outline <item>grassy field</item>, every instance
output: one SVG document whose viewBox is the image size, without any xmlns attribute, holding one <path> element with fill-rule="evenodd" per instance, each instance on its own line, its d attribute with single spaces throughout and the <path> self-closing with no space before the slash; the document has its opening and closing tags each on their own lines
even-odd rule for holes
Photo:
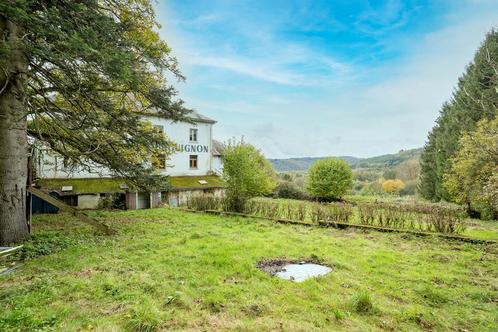
<svg viewBox="0 0 498 332">
<path fill-rule="evenodd" d="M 312 331 L 317 330 L 369 331 L 376 330 L 429 330 L 496 331 L 498 326 L 498 247 L 491 245 L 480 245 L 406 235 L 277 224 L 263 220 L 190 213 L 165 208 L 151 210 L 95 213 L 118 230 L 118 234 L 110 237 L 93 235 L 93 230 L 64 215 L 37 216 L 34 221 L 35 235 L 21 255 L 28 260 L 16 273 L 0 277 L 0 331 L 55 330 L 59 331 L 92 330 L 110 331 L 117 330 L 143 331 L 166 330 Z M 259 259 L 272 257 L 302 258 L 315 257 L 334 269 L 329 275 L 299 283 L 294 283 L 269 276 L 256 268 Z M 494 232 L 498 225 L 486 224 Z"/>
<path fill-rule="evenodd" d="M 304 200 L 264 198 L 256 198 L 249 201 L 245 214 L 247 215 L 272 218 L 278 218 L 311 224 L 317 224 L 316 219 L 314 222 L 314 211 L 318 203 Z M 405 198 L 397 199 L 394 197 L 387 198 L 379 196 L 350 196 L 345 200 L 349 203 L 350 209 L 349 218 L 342 217 L 335 221 L 343 222 L 360 225 L 365 224 L 361 220 L 358 206 L 373 203 L 380 203 L 380 206 L 386 202 L 396 211 L 402 211 L 403 205 L 414 206 L 434 206 L 438 207 L 439 205 L 418 200 L 415 198 Z M 462 209 L 462 219 L 458 218 L 458 231 L 449 234 L 453 234 L 485 240 L 493 240 L 498 239 L 498 222 L 491 220 L 479 220 L 466 217 Z M 367 223 L 376 226 L 382 226 L 417 231 L 422 230 L 427 231 L 438 232 L 438 229 L 427 229 L 427 227 L 423 227 L 427 222 L 426 215 L 414 212 L 406 214 L 401 213 L 397 216 L 401 219 L 406 218 L 404 225 L 382 225 L 377 222 Z M 222 204 L 216 204 L 216 202 L 209 204 L 209 200 L 201 199 L 200 204 L 192 202 L 185 207 L 190 209 L 203 211 L 213 209 L 223 210 Z M 304 215 L 299 215 L 298 212 L 300 204 L 306 206 Z M 258 208 L 259 202 L 271 208 L 265 209 Z M 446 206 L 454 208 L 460 208 L 455 205 L 447 204 Z M 436 220 L 442 221 L 436 212 Z M 290 214 L 288 207 L 294 207 Z M 320 206 L 327 206 L 330 204 L 325 203 Z M 326 220 L 326 215 L 321 217 Z M 328 217 L 334 217 L 334 215 L 328 215 Z"/>
</svg>

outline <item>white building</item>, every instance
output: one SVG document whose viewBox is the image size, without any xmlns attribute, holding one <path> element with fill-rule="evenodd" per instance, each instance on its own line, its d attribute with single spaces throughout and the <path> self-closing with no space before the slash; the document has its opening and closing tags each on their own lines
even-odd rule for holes
<svg viewBox="0 0 498 332">
<path fill-rule="evenodd" d="M 170 120 L 156 116 L 147 116 L 146 119 L 159 129 L 167 134 L 168 138 L 175 142 L 178 146 L 177 152 L 171 155 L 169 160 L 165 160 L 163 164 L 159 165 L 158 172 L 171 176 L 199 176 L 215 174 L 221 171 L 221 160 L 220 143 L 213 140 L 212 133 L 212 127 L 217 122 L 196 112 L 193 112 L 190 116 L 194 123 L 180 122 L 174 122 Z M 92 168 L 91 172 L 82 168 L 72 167 L 65 162 L 63 157 L 54 153 L 47 149 L 43 151 L 42 155 L 36 161 L 37 176 L 41 178 L 90 178 L 113 177 L 112 172 L 98 165 Z"/>
<path fill-rule="evenodd" d="M 111 171 L 99 165 L 95 165 L 90 171 L 76 166 L 69 165 L 63 157 L 48 149 L 39 149 L 38 155 L 34 159 L 36 176 L 41 187 L 71 204 L 81 208 L 93 208 L 97 206 L 102 196 L 108 194 L 126 194 L 126 206 L 132 209 L 158 206 L 161 201 L 165 201 L 173 205 L 182 204 L 192 195 L 206 194 L 222 195 L 222 183 L 218 176 L 222 170 L 222 160 L 223 144 L 213 140 L 213 126 L 215 121 L 196 112 L 192 112 L 189 116 L 193 123 L 181 122 L 175 122 L 159 116 L 147 115 L 146 119 L 160 130 L 166 133 L 169 139 L 177 144 L 177 150 L 156 167 L 158 172 L 169 176 L 170 182 L 170 187 L 161 193 L 138 193 L 128 192 L 125 179 L 117 179 Z M 96 182 L 108 184 L 100 186 L 102 189 L 95 193 Z"/>
</svg>

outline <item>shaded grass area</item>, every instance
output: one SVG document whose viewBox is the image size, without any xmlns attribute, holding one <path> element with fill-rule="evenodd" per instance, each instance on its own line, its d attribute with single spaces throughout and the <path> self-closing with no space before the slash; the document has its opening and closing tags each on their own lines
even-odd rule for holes
<svg viewBox="0 0 498 332">
<path fill-rule="evenodd" d="M 163 330 L 273 330 L 300 331 L 327 330 L 453 330 L 492 331 L 498 329 L 498 247 L 455 242 L 432 238 L 420 238 L 405 234 L 390 234 L 284 225 L 248 218 L 224 217 L 166 209 L 121 212 L 95 212 L 95 217 L 108 221 L 119 233 L 111 237 L 95 236 L 92 229 L 65 215 L 37 216 L 34 221 L 35 235 L 31 245 L 24 253 L 25 257 L 44 255 L 27 261 L 23 268 L 14 274 L 0 277 L 0 331 L 47 329 L 71 331 L 81 329 L 146 331 Z M 269 276 L 255 266 L 262 258 L 283 257 L 294 259 L 315 256 L 334 270 L 329 275 L 299 283 L 294 283 Z M 40 252 L 36 249 L 51 238 L 67 239 L 65 245 Z"/>
<path fill-rule="evenodd" d="M 463 234 L 464 235 L 470 236 L 478 238 L 489 239 L 493 239 L 498 240 L 498 221 L 489 221 L 473 219 L 467 219 L 466 222 L 467 227 Z"/>
<path fill-rule="evenodd" d="M 380 201 L 394 203 L 399 202 L 403 203 L 410 202 L 419 202 L 424 201 L 415 196 L 401 196 L 385 193 L 387 194 L 367 195 L 344 195 L 344 201 L 351 203 L 368 203 Z"/>
</svg>

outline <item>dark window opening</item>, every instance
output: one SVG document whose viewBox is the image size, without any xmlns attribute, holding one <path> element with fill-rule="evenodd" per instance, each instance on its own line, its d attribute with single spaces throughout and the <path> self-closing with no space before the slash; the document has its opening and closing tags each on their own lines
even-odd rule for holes
<svg viewBox="0 0 498 332">
<path fill-rule="evenodd" d="M 76 161 L 71 159 L 68 157 L 63 157 L 63 168 L 61 169 L 68 171 L 68 170 L 71 171 L 75 169 L 77 165 L 77 163 Z"/>
<path fill-rule="evenodd" d="M 189 164 L 191 169 L 197 169 L 198 167 L 198 156 L 196 155 L 190 155 L 189 160 Z"/>
<path fill-rule="evenodd" d="M 76 195 L 71 195 L 67 196 L 61 196 L 57 198 L 66 204 L 70 206 L 77 206 L 78 204 L 78 196 Z"/>
<path fill-rule="evenodd" d="M 189 137 L 191 142 L 197 142 L 197 137 L 198 129 L 192 128 L 190 130 L 190 135 Z"/>
</svg>

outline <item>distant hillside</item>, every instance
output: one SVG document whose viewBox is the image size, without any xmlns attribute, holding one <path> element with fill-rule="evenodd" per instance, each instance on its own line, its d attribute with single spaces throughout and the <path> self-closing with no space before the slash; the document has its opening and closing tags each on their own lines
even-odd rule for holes
<svg viewBox="0 0 498 332">
<path fill-rule="evenodd" d="M 343 156 L 337 157 L 347 162 L 353 169 L 364 168 L 388 168 L 399 164 L 411 158 L 418 158 L 422 152 L 422 148 L 417 149 L 403 150 L 395 154 L 389 154 L 367 158 L 360 158 L 348 156 Z M 274 159 L 269 159 L 277 173 L 278 172 L 307 171 L 312 163 L 318 160 L 326 158 L 327 157 L 316 157 L 312 158 L 308 157 L 302 158 Z"/>
</svg>

